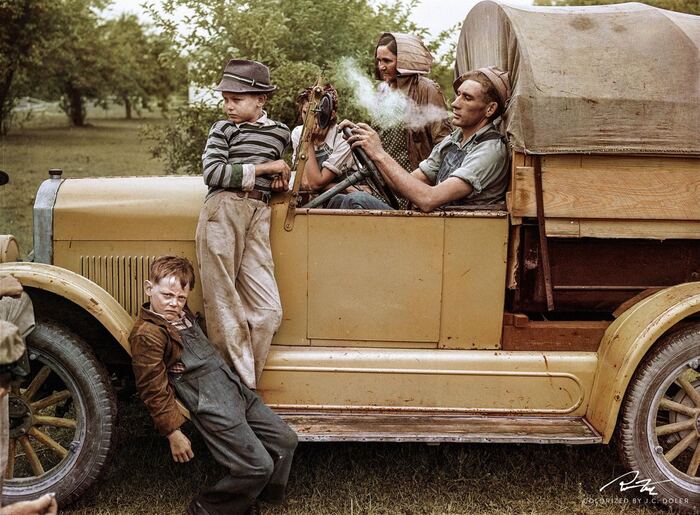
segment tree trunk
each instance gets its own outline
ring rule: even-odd
[[[3,81],[0,85],[0,135],[4,135],[7,134],[10,116],[13,107],[14,99],[10,92],[10,88],[13,80],[14,73],[14,69],[11,69],[7,71]]]
[[[85,126],[85,119],[86,115],[85,102],[81,92],[77,89],[69,86],[67,93],[68,109],[68,114],[73,126],[81,127]]]
[[[15,98],[11,88],[18,63],[21,57],[29,52],[33,39],[26,39],[23,45],[11,52],[9,56],[5,56],[9,64],[3,73],[2,81],[0,85],[0,134],[5,135],[8,129],[9,120],[14,103]],[[15,42],[19,39],[22,32],[28,24],[30,19],[30,14],[31,0],[25,0],[23,5],[22,14],[17,23],[11,24],[13,29],[10,33],[5,35],[7,41]]]
[[[132,104],[128,96],[124,96],[123,99],[124,102],[126,119],[131,121],[132,117]]]

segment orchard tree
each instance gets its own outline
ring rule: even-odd
[[[30,93],[51,100],[60,100],[60,106],[68,116],[71,123],[76,126],[85,126],[86,104],[89,100],[105,103],[109,92],[109,78],[113,71],[110,49],[105,43],[104,32],[99,13],[109,3],[102,0],[53,0],[56,10],[53,17],[47,21],[47,27],[37,27],[39,32],[50,27],[52,37],[47,37],[44,43],[43,58],[39,62],[30,62],[24,71],[27,81]]]
[[[96,103],[106,103],[111,85],[110,81],[115,72],[115,64],[112,58],[112,52],[104,37],[105,27],[101,25],[95,6],[103,7],[92,0],[64,0],[67,11],[63,13],[67,18],[64,23],[65,28],[56,40],[50,59],[46,60],[47,82],[49,93],[60,98],[60,105],[74,126],[85,126],[86,104],[90,99]]]
[[[9,119],[17,98],[23,94],[23,86],[30,82],[26,74],[27,67],[40,66],[51,47],[51,42],[60,32],[60,25],[55,22],[61,18],[61,3],[54,0],[0,0],[0,19],[2,19],[2,31],[0,31],[0,133],[5,134],[7,130]]]
[[[170,42],[160,35],[148,34],[145,28],[134,15],[122,15],[120,18],[106,22],[104,26],[104,35],[112,63],[109,81],[109,89],[119,103],[124,105],[126,119],[132,119],[132,108],[150,108],[149,104],[151,100],[157,101],[162,111],[166,109],[170,97],[174,94],[185,95],[187,86],[185,62],[180,56],[169,51]]]

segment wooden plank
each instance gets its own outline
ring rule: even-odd
[[[580,231],[580,220],[570,219],[546,218],[546,231],[548,237],[577,238],[581,236]]]
[[[582,155],[577,155],[565,154],[563,155],[550,155],[542,156],[542,169],[546,171],[554,169],[565,169],[569,170],[574,169],[580,169],[582,166]]]
[[[674,220],[634,220],[630,221],[610,220],[580,220],[580,237],[614,238],[666,239],[700,239],[700,221]]]
[[[504,325],[502,343],[503,350],[522,351],[597,351],[601,339],[605,331],[611,322],[605,321],[583,321],[531,322],[524,324],[519,319],[516,325]],[[518,320],[516,314],[514,320]]]
[[[628,167],[609,169],[582,168],[578,169],[555,168],[543,169],[544,204],[546,217],[587,219],[592,218],[655,220],[700,220],[700,168],[661,169],[653,167]],[[513,186],[511,197],[511,214],[517,217],[536,217],[536,194],[533,167],[516,167],[513,174]]]
[[[512,151],[512,171],[519,167],[529,166],[530,162],[526,162],[526,155],[516,151]],[[509,191],[507,192],[506,197],[508,207],[510,208],[510,204],[509,200],[510,192],[514,191],[515,184],[514,183],[514,174],[511,174]]]
[[[664,240],[669,239],[700,239],[700,221],[666,220],[604,220],[584,219],[580,220],[572,219],[546,218],[547,237],[574,238],[582,237],[605,238],[623,238]]]
[[[465,415],[459,416],[449,416],[437,414],[414,415],[353,413],[283,413],[279,413],[297,433],[301,441],[387,441],[506,442],[567,443],[600,443],[600,437],[581,417],[529,417]]]
[[[510,236],[508,244],[507,271],[507,288],[513,290],[517,288],[518,284],[518,271],[520,267],[519,255],[520,249],[521,231],[519,227],[513,227],[510,228]]]
[[[603,155],[581,155],[581,168],[594,169],[614,172],[615,169],[627,167],[638,168],[654,168],[660,170],[676,170],[695,171],[697,174],[700,167],[700,162],[697,158],[687,157],[653,156],[625,156]]]

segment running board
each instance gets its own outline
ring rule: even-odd
[[[602,443],[602,437],[581,417],[538,417],[482,416],[424,414],[420,415],[362,413],[292,413],[279,412],[285,421],[297,432],[300,441],[310,442],[319,441],[404,442],[451,442],[589,444]]]

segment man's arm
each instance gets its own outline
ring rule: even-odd
[[[430,185],[427,178],[420,168],[409,174],[384,151],[384,155],[374,162],[393,190],[409,200],[421,211],[427,213],[451,202],[469,195],[473,189],[470,183],[457,178],[451,177],[435,186]]]
[[[427,177],[418,169],[409,174],[383,149],[378,134],[367,125],[362,123],[353,130],[353,135],[348,141],[353,147],[358,146],[362,147],[375,164],[384,177],[391,188],[409,200],[423,212],[429,212],[454,200],[462,198],[470,194],[472,190],[471,184],[458,178],[450,178],[435,186],[427,184]]]

